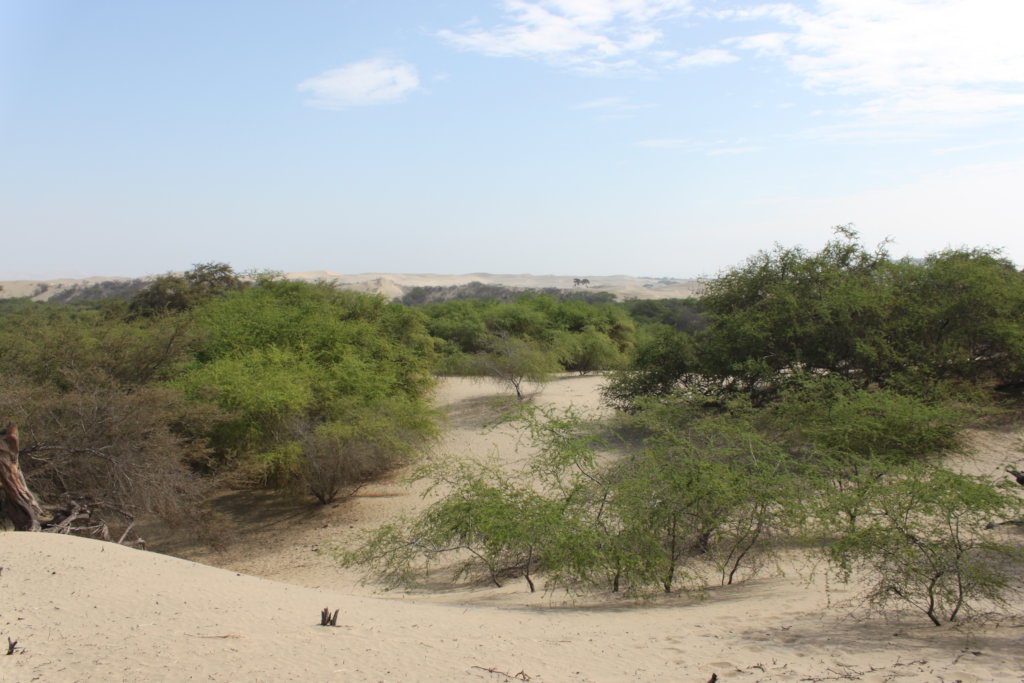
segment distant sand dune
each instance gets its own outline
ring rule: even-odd
[[[694,295],[700,284],[695,280],[636,277],[621,275],[613,276],[500,274],[475,273],[462,275],[374,273],[344,274],[326,270],[285,273],[288,279],[330,282],[344,289],[378,294],[396,300],[415,287],[444,287],[468,284],[472,282],[527,289],[555,288],[569,290],[577,288],[573,280],[586,278],[591,282],[583,291],[608,292],[621,299],[681,298]],[[28,297],[38,301],[45,301],[74,287],[85,287],[106,282],[130,282],[133,278],[96,276],[82,279],[58,279],[42,281],[14,280],[1,282],[0,298]]]

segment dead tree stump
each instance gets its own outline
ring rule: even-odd
[[[18,430],[15,424],[11,423],[0,431],[0,484],[4,492],[3,510],[12,521],[16,531],[40,531],[43,511],[37,500],[27,486],[20,467]]]

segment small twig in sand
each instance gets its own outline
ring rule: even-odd
[[[501,675],[510,680],[530,681],[531,677],[523,670],[513,675],[503,671],[498,670],[494,668],[484,667],[474,665],[471,668],[479,669],[487,672]]]
[[[894,663],[887,667],[878,667],[872,666],[863,671],[858,671],[850,667],[845,667],[847,671],[841,672],[831,669],[827,669],[828,672],[836,675],[831,676],[813,676],[800,679],[802,681],[811,681],[816,682],[834,680],[860,680],[863,675],[894,669],[905,666],[920,665],[926,664],[928,660],[915,660],[907,662],[902,662],[897,659]]]
[[[241,638],[241,636],[237,634],[211,635],[187,634],[192,637],[200,638],[213,639],[230,639]]]
[[[24,652],[24,648],[17,645],[18,641],[17,640],[13,640],[8,636],[8,647],[6,655],[12,655],[18,652]]]

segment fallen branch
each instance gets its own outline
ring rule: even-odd
[[[522,670],[514,675],[494,668],[484,667],[474,665],[470,668],[473,668],[504,676],[509,680],[530,681],[531,677]]]
[[[237,634],[211,635],[189,634],[185,634],[192,637],[210,639],[234,639],[241,638],[241,636]]]

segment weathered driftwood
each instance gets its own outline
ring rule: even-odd
[[[326,607],[321,611],[321,626],[337,626],[337,621],[340,609],[336,609],[333,613]]]
[[[12,423],[0,430],[0,482],[4,495],[3,510],[13,523],[16,531],[41,531],[43,511],[39,503],[27,486],[20,467],[18,430],[15,424]]]
[[[335,610],[332,614],[328,608],[323,608],[321,615],[321,626],[336,626],[338,615],[340,610]]]
[[[101,519],[93,520],[89,507],[72,499],[62,507],[42,505],[28,487],[20,466],[20,446],[17,426],[13,422],[0,430],[0,522],[6,517],[10,519],[16,531],[41,531],[54,533],[88,535],[107,541],[111,540],[108,525]],[[130,522],[118,541],[119,544],[140,546],[145,548],[145,541],[139,538],[131,541],[125,541],[134,526],[134,521]]]

